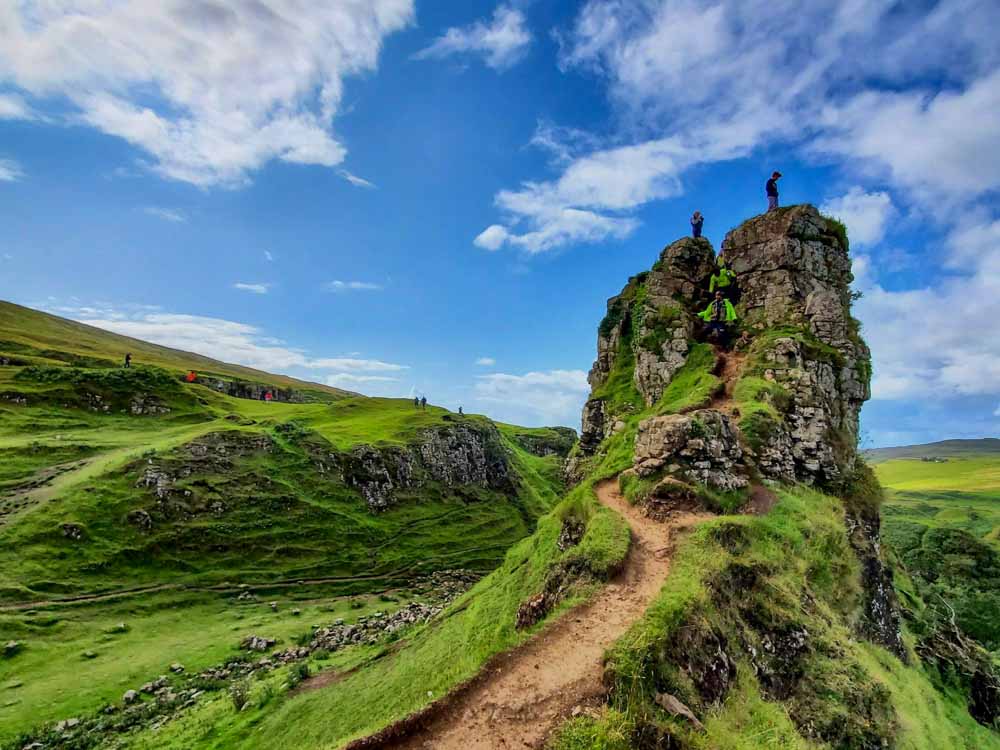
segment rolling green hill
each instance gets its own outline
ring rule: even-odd
[[[465,570],[477,576],[496,568],[510,547],[533,531],[539,518],[554,506],[561,490],[560,462],[576,436],[565,430],[519,428],[435,407],[419,410],[406,400],[368,398],[155,346],[5,303],[0,306],[0,606],[0,642],[17,641],[17,654],[0,661],[0,744],[40,722],[95,710],[178,661],[195,670],[231,657],[241,637],[262,628],[273,638],[303,637],[310,624],[398,608],[419,595],[413,587],[437,571]],[[294,401],[270,402],[228,395],[232,383],[270,387]],[[182,375],[193,368],[210,382],[185,383]],[[117,366],[124,351],[134,353],[132,369]],[[261,597],[280,603],[273,610]]]
[[[939,607],[943,599],[954,609],[958,623],[966,633],[1000,655],[1000,451],[995,450],[997,440],[953,441],[893,450],[910,457],[890,458],[875,465],[876,474],[887,489],[887,499],[883,509],[885,534],[923,599]],[[930,456],[950,458],[936,461],[920,460]],[[939,446],[951,446],[951,454]]]
[[[968,456],[1000,454],[1000,438],[983,438],[981,439],[955,439],[917,445],[870,449],[862,452],[866,459],[870,463],[874,464],[893,459],[916,459],[936,457],[950,458]]]

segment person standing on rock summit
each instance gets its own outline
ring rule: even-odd
[[[708,334],[710,338],[715,335],[720,345],[724,348],[728,347],[729,337],[729,324],[736,321],[737,317],[734,309],[730,301],[724,298],[721,291],[716,291],[714,300],[708,306],[699,316],[708,323]]]
[[[692,236],[699,239],[702,235],[702,230],[704,222],[704,218],[700,211],[695,211],[690,220],[692,228]]]
[[[768,203],[768,212],[778,208],[778,194],[777,180],[781,178],[782,174],[778,171],[774,171],[771,176],[771,177],[766,183],[766,192]]]

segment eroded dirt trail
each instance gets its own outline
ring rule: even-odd
[[[423,729],[407,739],[394,741],[393,747],[410,749],[459,750],[484,750],[540,747],[551,730],[577,706],[602,697],[602,660],[606,649],[638,619],[660,590],[668,573],[675,534],[702,518],[694,514],[681,514],[666,522],[654,522],[620,496],[616,479],[597,484],[598,500],[623,516],[630,524],[633,540],[624,570],[585,605],[570,612],[493,667],[492,672]]]

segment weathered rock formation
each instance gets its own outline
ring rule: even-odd
[[[739,404],[725,411],[701,410],[697,416],[651,416],[639,424],[634,456],[637,471],[645,475],[665,469],[722,489],[746,486],[751,475],[783,481],[833,486],[851,472],[855,461],[859,410],[869,395],[869,353],[850,314],[850,261],[838,225],[825,219],[810,205],[788,207],[751,219],[726,235],[722,252],[737,275],[741,296],[737,309],[743,335],[736,348],[746,361],[741,371],[729,374],[734,380],[748,378],[739,394],[753,402],[743,415]],[[596,452],[607,437],[625,428],[628,417],[657,405],[671,381],[685,365],[704,328],[696,315],[709,302],[708,281],[715,267],[713,248],[707,240],[684,238],[666,247],[651,270],[631,278],[623,291],[608,302],[608,312],[599,329],[597,356],[588,378],[593,392],[583,411],[580,454],[585,457]],[[691,433],[692,427],[707,429],[706,436]],[[731,396],[737,383],[724,383]],[[621,396],[631,388],[636,397]]]

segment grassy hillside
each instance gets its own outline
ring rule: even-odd
[[[893,459],[904,458],[916,458],[943,457],[947,458],[964,457],[986,454],[1000,454],[1000,439],[994,438],[985,438],[981,439],[956,439],[918,445],[870,449],[863,452],[868,462],[874,464]]]
[[[875,466],[877,475],[888,491],[883,513],[885,535],[912,579],[915,590],[934,607],[942,608],[942,597],[955,611],[957,620],[963,631],[1000,655],[1000,453],[969,451],[940,463],[912,458],[891,459]],[[985,441],[972,441],[981,449]]]
[[[316,394],[324,394],[326,398],[356,395],[340,389],[218,361],[201,355],[181,351],[120,335],[36,310],[0,300],[0,361],[6,360],[19,365],[76,365],[84,367],[111,368],[121,364],[126,353],[131,353],[136,364],[152,365],[180,373],[194,370],[203,374],[243,380],[285,388],[289,387]]]
[[[459,417],[433,405],[421,411],[406,400],[364,398],[131,340],[4,303],[0,313],[0,527],[0,644],[16,640],[18,648],[0,656],[0,746],[40,723],[91,713],[181,661],[190,673],[233,657],[241,637],[260,632],[290,644],[340,617],[351,621],[377,610],[389,611],[434,593],[425,583],[435,571],[465,570],[480,575],[493,570],[557,503],[561,490],[560,461],[573,437],[564,431],[497,425],[475,414]],[[266,402],[227,395],[210,386],[183,382],[182,373],[192,369],[311,394],[305,403]],[[136,364],[128,371],[116,365],[123,351],[132,351]]]

